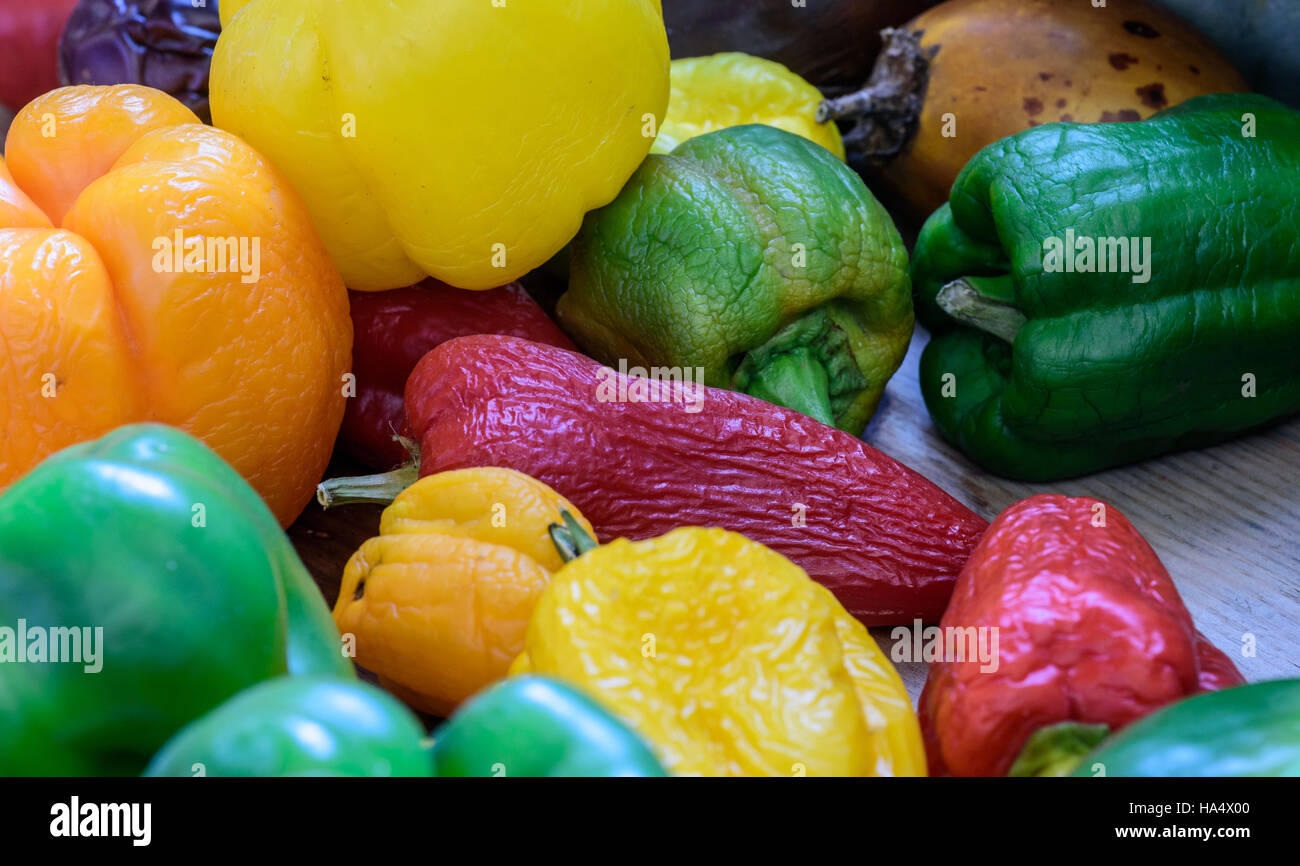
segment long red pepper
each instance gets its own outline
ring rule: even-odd
[[[955,629],[997,629],[996,658],[990,663],[976,658],[934,660],[918,707],[932,775],[1005,775],[1032,735],[1043,729],[1071,722],[1117,729],[1170,702],[1193,693],[1241,684],[1244,680],[1231,661],[1198,632],[1166,569],[1145,539],[1117,509],[1093,499],[1040,494],[1010,506],[997,517],[962,570],[940,627],[948,634]]]
[[[910,622],[915,616],[935,621],[942,613],[957,574],[987,523],[922,476],[856,438],[800,414],[739,393],[711,388],[666,388],[656,402],[632,401],[653,394],[645,380],[633,381],[581,355],[515,338],[478,336],[450,340],[423,357],[408,381],[405,395],[408,424],[422,447],[421,474],[483,465],[507,466],[538,478],[569,498],[593,524],[602,539],[652,537],[684,525],[719,526],[741,533],[788,556],[834,593],[850,612],[867,624]]]

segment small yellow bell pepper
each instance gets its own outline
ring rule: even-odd
[[[523,648],[526,628],[537,598],[563,562],[547,532],[567,511],[588,533],[592,529],[574,506],[546,485],[517,471],[491,467],[444,472],[422,478],[402,492],[383,512],[379,536],[366,541],[347,563],[333,616],[341,634],[354,636],[356,662],[378,675],[382,685],[417,709],[445,716],[463,700],[506,675],[510,663]]]
[[[296,187],[350,289],[379,290],[408,286],[429,275],[460,288],[485,289],[506,284],[547,261],[577,233],[585,212],[611,201],[646,155],[667,105],[669,58],[659,0],[604,0],[571,4],[557,0],[401,0],[221,0],[222,31],[212,61],[210,93],[213,122],[257,146]]]
[[[511,667],[511,675],[530,672],[557,676],[586,690],[645,737],[669,772],[682,775],[737,776],[925,775],[925,758],[917,719],[900,677],[865,628],[796,564],[743,536],[720,529],[683,528],[651,540],[635,542],[620,539],[579,556],[556,573],[538,600],[526,636],[526,649]]]
[[[742,53],[730,52],[701,57],[677,59],[671,63],[671,89],[668,111],[652,149],[653,153],[668,153],[685,140],[720,129],[748,124],[770,125],[803,137],[824,147],[841,160],[845,160],[845,148],[835,122],[820,124],[815,119],[817,108],[824,96],[815,87],[780,63]]]

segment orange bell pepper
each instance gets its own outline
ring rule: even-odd
[[[151,88],[125,85],[110,87],[67,87],[42,95],[19,112],[7,137],[6,161],[0,160],[0,408],[6,435],[0,442],[0,489],[9,484],[46,456],[70,444],[99,437],[114,427],[137,421],[161,421],[195,434],[242,473],[286,526],[308,502],[328,460],[344,409],[344,375],[350,369],[352,333],[345,288],[293,189],[264,158],[237,137],[204,125],[176,99]]]
[[[593,529],[574,506],[548,486],[515,470],[487,467],[446,472],[421,478],[401,493],[382,513],[380,535],[365,542],[346,565],[333,618],[344,638],[354,637],[356,663],[378,675],[381,685],[419,710],[447,716],[460,702],[505,676],[512,661],[524,648],[524,637],[536,600],[563,562],[547,530],[568,512],[590,534]]]

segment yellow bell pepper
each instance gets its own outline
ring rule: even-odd
[[[556,676],[585,689],[649,741],[667,770],[675,774],[719,776],[768,775],[925,775],[925,758],[917,719],[900,677],[865,628],[797,565],[758,543],[722,529],[683,528],[651,540],[635,542],[620,539],[579,556],[556,573],[537,601],[524,649],[510,674],[531,672]]]
[[[799,135],[824,147],[841,160],[845,160],[845,148],[835,122],[819,124],[814,117],[823,95],[812,85],[780,63],[742,53],[730,52],[701,57],[678,59],[671,62],[671,92],[667,114],[652,149],[654,153],[667,153],[686,140],[715,130],[747,124],[765,124]]]
[[[463,700],[506,675],[510,663],[523,648],[526,628],[537,598],[562,562],[547,531],[567,511],[588,533],[592,529],[575,507],[548,486],[522,473],[503,468],[476,468],[429,475],[409,486],[383,511],[379,536],[366,541],[347,563],[333,616],[341,634],[353,636],[357,663],[378,675],[383,686],[419,710],[445,716]]]
[[[658,0],[605,0],[572,4],[553,0],[392,0],[221,0],[222,31],[212,61],[210,96],[214,123],[256,145],[293,183],[311,211],[317,229],[350,289],[379,291],[413,284],[428,274],[460,288],[485,289],[507,283],[547,261],[578,232],[584,212],[611,201],[646,155],[667,106],[669,52]]]

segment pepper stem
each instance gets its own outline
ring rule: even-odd
[[[560,512],[563,523],[552,523],[548,528],[548,532],[557,551],[565,562],[569,562],[599,546],[595,538],[565,509]]]
[[[998,337],[1009,343],[1013,343],[1019,331],[1028,321],[1027,317],[1008,300],[1014,296],[1013,276],[1007,275],[993,278],[964,277],[947,284],[937,293],[936,301],[940,308],[955,319]]]
[[[816,121],[821,124],[837,119],[845,129],[843,136],[845,145],[851,154],[857,153],[871,160],[885,161],[900,153],[916,133],[928,83],[930,62],[937,49],[925,49],[920,45],[922,33],[899,28],[887,28],[881,32],[883,45],[870,78],[860,90],[821,102],[816,113]]]
[[[411,458],[401,466],[388,472],[364,476],[344,476],[326,480],[317,485],[316,500],[326,510],[335,506],[367,503],[388,505],[401,493],[419,479],[420,452],[418,444],[408,438],[397,436],[397,440],[404,446]]]
[[[1076,722],[1065,722],[1039,728],[1027,741],[1007,775],[1011,777],[1058,777],[1070,774],[1087,753],[1100,743],[1111,732],[1106,724],[1088,724]]]
[[[744,391],[750,395],[800,412],[828,426],[836,426],[830,399],[830,383],[826,368],[809,347],[804,346],[774,355],[752,374]]]

